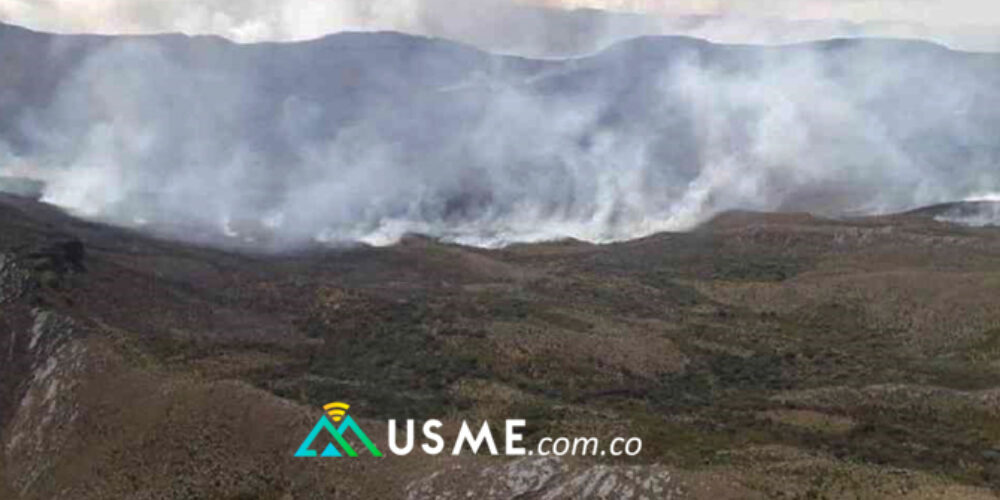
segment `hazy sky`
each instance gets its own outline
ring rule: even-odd
[[[308,39],[347,29],[387,29],[477,41],[480,28],[492,30],[491,44],[503,36],[504,25],[510,27],[509,39],[523,35],[519,28],[531,14],[524,4],[566,8],[586,7],[645,14],[642,20],[615,21],[612,39],[645,34],[686,34],[725,42],[780,43],[804,39],[863,35],[926,38],[969,50],[997,50],[1000,46],[1000,2],[993,0],[533,0],[73,0],[0,0],[0,19],[4,21],[46,31],[114,33],[184,32],[191,34],[217,34],[241,42]],[[689,15],[722,16],[726,21],[699,25],[677,25],[671,18]],[[528,23],[544,27],[547,20],[529,19]]]
[[[653,0],[542,0],[537,3],[563,6],[590,7],[642,12],[657,12],[672,15],[697,14],[723,14],[753,16],[771,16],[789,19],[839,19],[857,22],[882,21],[931,24],[980,24],[990,19],[1000,25],[1000,3],[989,0],[683,0],[675,1]]]

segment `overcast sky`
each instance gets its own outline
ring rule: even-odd
[[[524,36],[522,26],[529,11],[522,6],[527,3],[559,8],[589,7],[644,15],[642,20],[614,21],[611,39],[644,34],[686,34],[725,42],[782,43],[804,39],[863,35],[926,38],[967,50],[997,50],[1000,46],[1000,2],[991,0],[536,0],[518,2],[512,0],[81,0],[0,0],[0,20],[46,31],[67,32],[120,33],[181,32],[192,34],[217,34],[240,42],[310,39],[337,31],[387,29],[477,41],[483,28],[493,31],[489,44],[504,36],[505,25],[510,27],[508,39]],[[721,16],[722,20],[695,26],[678,24],[670,19],[690,15]]]
[[[665,13],[672,15],[697,14],[730,14],[750,16],[773,16],[788,19],[839,19],[857,22],[880,21],[933,24],[978,24],[991,20],[1000,24],[1000,3],[992,0],[679,0],[675,1],[655,0],[539,0],[544,4],[568,6],[582,6],[622,10]]]

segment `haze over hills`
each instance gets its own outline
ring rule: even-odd
[[[995,7],[973,0],[923,0],[918,7],[902,0],[804,0],[796,2],[751,2],[744,0],[691,0],[683,2],[664,2],[656,0],[472,0],[367,0],[254,2],[223,0],[194,0],[182,3],[153,0],[91,0],[83,7],[67,2],[24,2],[5,0],[0,1],[0,22],[20,23],[37,30],[66,33],[142,34],[178,32],[222,36],[241,43],[309,40],[334,32],[390,30],[465,42],[489,51],[533,57],[561,57],[591,54],[621,40],[642,36],[682,35],[723,43],[782,44],[838,38],[885,37],[931,40],[959,50],[1000,52],[1000,34]]]
[[[46,180],[45,199],[86,216],[186,235],[239,235],[284,248],[314,241],[388,243],[411,231],[482,246],[567,237],[595,241],[630,239],[663,230],[688,228],[727,208],[807,210],[826,214],[887,212],[1000,191],[1000,146],[992,133],[1000,124],[1000,56],[957,52],[930,43],[886,40],[840,40],[773,48],[719,45],[689,38],[642,38],[624,42],[588,58],[540,60],[494,55],[451,42],[392,33],[347,33],[302,43],[237,45],[218,38],[171,35],[144,37],[55,36],[4,26],[0,30],[0,168]]]
[[[1000,56],[954,51],[933,43],[882,39],[835,40],[778,47],[722,45],[685,37],[637,37],[583,58],[539,59],[499,55],[451,41],[390,32],[337,34],[306,42],[238,44],[219,37],[54,35],[0,24],[0,499],[62,498],[596,498],[751,499],[790,498],[995,498],[1000,488],[1000,161]],[[644,444],[635,457],[495,457],[471,453],[325,459],[294,456],[330,401],[342,401],[383,451],[388,419],[442,419],[444,437],[452,441],[460,423],[525,418],[524,444],[533,451],[546,436],[635,437]]]

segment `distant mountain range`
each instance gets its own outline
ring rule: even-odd
[[[0,164],[37,169],[53,183],[47,198],[73,209],[114,220],[177,221],[216,227],[234,219],[270,220],[290,242],[322,235],[330,239],[372,239],[410,230],[457,238],[514,241],[545,238],[557,233],[595,241],[626,238],[695,223],[728,208],[797,209],[825,212],[903,209],[999,189],[1000,56],[953,51],[927,42],[845,39],[778,47],[723,45],[683,37],[647,37],[624,41],[590,57],[542,60],[490,54],[463,44],[396,33],[343,33],[308,42],[238,45],[217,37],[50,35],[3,24],[0,37]]]
[[[682,15],[693,7],[652,2],[642,5],[601,2],[607,9],[577,8],[578,2],[544,2],[517,0],[478,0],[458,3],[446,0],[343,0],[333,3],[317,4],[299,0],[284,2],[201,2],[196,6],[150,0],[106,0],[88,7],[88,14],[82,17],[68,4],[53,2],[34,2],[0,8],[0,22],[25,23],[32,29],[65,33],[146,34],[178,32],[221,35],[237,42],[298,41],[321,37],[331,32],[354,30],[388,30],[460,41],[492,52],[534,57],[571,57],[591,54],[618,42],[639,36],[690,36],[721,43],[784,44],[839,38],[889,37],[933,41],[958,50],[1000,52],[1000,30],[983,7],[980,17],[969,20],[970,6],[956,6],[950,19],[925,15],[924,22],[914,22],[917,11],[907,20],[884,11],[885,19],[855,20],[832,18],[799,18],[811,9],[791,9],[791,4],[769,9],[727,9],[725,3],[716,6],[718,13]],[[840,15],[850,15],[842,9],[836,9]]]

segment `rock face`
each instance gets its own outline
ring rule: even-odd
[[[11,304],[16,302],[28,293],[33,283],[31,275],[23,266],[13,254],[0,254],[0,304]]]
[[[440,471],[407,486],[407,498],[411,500],[436,499],[463,499],[467,498],[500,499],[534,498],[546,500],[574,498],[617,499],[669,499],[682,498],[684,490],[677,479],[672,476],[668,469],[658,466],[618,466],[569,464],[560,458],[526,458],[501,465],[478,468],[456,465]]]
[[[8,336],[1,341],[5,361],[0,368],[0,421],[3,425],[4,475],[7,487],[20,494],[28,496],[42,484],[50,482],[57,463],[81,430],[77,425],[80,410],[79,389],[88,372],[94,369],[94,358],[88,351],[84,330],[70,317],[46,302],[46,289],[59,286],[69,274],[82,272],[85,253],[82,241],[72,239],[33,248],[32,238],[18,241],[16,230],[7,232],[14,239],[5,241],[0,251],[0,326]]]
[[[87,432],[76,427],[79,414],[77,390],[85,373],[94,367],[88,366],[92,359],[83,340],[75,337],[78,331],[71,320],[49,310],[37,308],[31,312],[34,320],[30,333],[30,339],[26,355],[31,361],[29,380],[13,418],[5,427],[7,474],[12,487],[23,495],[37,489],[39,481],[45,482],[54,472],[55,464],[67,451],[67,446],[78,432]]]

